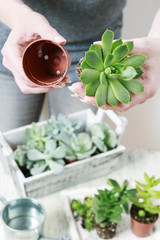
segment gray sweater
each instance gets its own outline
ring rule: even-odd
[[[115,38],[120,37],[120,33],[122,25],[122,11],[125,5],[126,0],[42,0],[44,1],[36,0],[24,0],[24,2],[34,10],[42,14],[47,18],[50,23],[67,41],[65,48],[69,51],[72,61],[72,66],[70,72],[75,72],[75,67],[80,58],[84,56],[85,51],[87,51],[90,45],[93,41],[100,40],[102,34],[107,28],[115,32]],[[4,24],[0,23],[0,49],[2,48],[7,38],[10,31]],[[11,74],[2,64],[2,56],[0,53],[0,72],[11,75]]]

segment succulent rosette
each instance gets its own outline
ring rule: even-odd
[[[123,43],[122,39],[120,39],[113,41],[114,37],[114,33],[110,30],[106,30],[102,36],[102,45],[98,44],[92,44],[89,50],[85,53],[85,57],[81,64],[81,71],[80,78],[81,82],[85,85],[86,96],[95,96],[96,102],[99,108],[107,103],[115,107],[119,102],[127,104],[131,101],[132,95],[131,93],[138,94],[144,91],[144,86],[138,79],[143,73],[141,67],[144,63],[147,57],[141,54],[127,55],[132,51],[134,47],[133,41],[127,41]]]

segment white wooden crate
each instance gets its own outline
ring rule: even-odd
[[[52,171],[48,171],[37,175],[29,177],[25,177],[15,161],[13,157],[13,150],[17,145],[22,144],[25,136],[25,128],[31,128],[31,124],[26,126],[22,127],[12,130],[0,134],[0,153],[3,164],[6,169],[8,163],[11,170],[17,187],[21,196],[25,196],[37,198],[72,186],[76,184],[82,183],[101,176],[105,175],[113,170],[118,160],[118,156],[125,151],[125,147],[118,144],[117,148],[104,153],[98,154],[89,158],[82,160],[66,165],[63,172],[59,175],[55,175]],[[80,121],[82,123],[80,131],[84,131],[88,132],[91,125],[95,122],[102,122],[106,113],[111,120],[112,120],[116,127],[115,130],[117,137],[119,141],[124,132],[126,125],[127,120],[123,117],[119,117],[117,114],[112,111],[106,111],[98,110],[97,114],[95,114],[89,109],[87,109],[67,116],[74,122]],[[46,123],[46,121],[38,122],[38,125],[42,125]]]

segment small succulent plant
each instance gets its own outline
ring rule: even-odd
[[[94,217],[92,207],[93,201],[93,197],[89,197],[89,196],[84,199],[84,203],[82,203],[78,200],[73,200],[71,204],[71,209],[72,207],[73,214],[76,220],[80,218],[81,218],[82,226],[89,231],[93,230],[94,228]]]
[[[143,55],[139,54],[135,54],[131,56],[127,56],[133,49],[134,45],[133,41],[127,41],[123,43],[122,39],[120,39],[113,41],[114,37],[114,33],[110,30],[106,30],[102,36],[102,46],[98,44],[92,44],[89,50],[85,54],[85,58],[81,64],[81,70],[80,79],[85,86],[86,84],[86,96],[95,96],[96,101],[98,108],[106,104],[106,102],[114,107],[120,102],[127,104],[131,101],[132,94],[138,94],[144,91],[144,87],[142,83],[137,80],[143,73],[141,67],[144,63],[147,58]]]
[[[32,163],[31,165],[31,169],[30,171],[32,175],[35,175],[45,171],[46,169],[51,170],[56,174],[58,174],[62,172],[64,168],[65,163],[63,159],[65,155],[65,149],[61,146],[57,147],[57,144],[55,140],[51,139],[52,140],[48,140],[45,144],[45,148],[44,152],[40,152],[39,150],[35,149],[29,149],[27,152],[28,162]]]
[[[96,123],[91,126],[92,140],[93,142],[96,146],[100,152],[105,152],[109,149],[107,148],[114,148],[117,144],[117,139],[116,135],[114,131],[110,129],[109,125],[106,123]]]
[[[74,134],[71,135],[67,132],[63,131],[60,136],[60,144],[64,147],[66,151],[66,156],[64,157],[68,160],[72,161],[79,160],[90,157],[96,150],[96,147],[94,146],[93,145],[91,138],[88,133],[84,133],[84,132],[77,134],[78,135]]]
[[[128,185],[128,181],[126,179],[123,183],[122,188],[118,183],[118,182],[112,179],[108,179],[108,184],[113,187],[112,188],[111,190],[106,189],[102,190],[98,190],[98,194],[95,195],[93,201],[93,211],[95,215],[95,219],[96,223],[100,225],[101,227],[105,227],[108,223],[119,223],[121,220],[123,209],[127,214],[129,210],[129,202],[128,200],[129,196],[135,195],[136,191],[135,189],[127,189]]]
[[[67,117],[61,114],[60,113],[57,117],[57,119],[53,114],[47,122],[46,127],[45,127],[47,135],[52,137],[53,139],[58,140],[59,136],[63,130],[69,133],[70,134],[74,133],[74,132],[80,128],[81,124],[80,122],[76,122],[74,123]]]
[[[160,213],[160,203],[159,205],[153,202],[155,201],[152,200],[156,199],[160,199],[160,191],[155,190],[154,188],[158,185],[160,184],[160,178],[156,180],[155,177],[155,176],[150,177],[146,174],[148,173],[144,173],[144,177],[146,182],[146,184],[143,184],[137,181],[136,182],[137,195],[136,196],[132,196],[130,200],[131,200],[134,205],[140,208],[143,208],[139,211],[138,215],[142,217],[145,217],[147,211],[148,212],[152,214],[156,214]]]

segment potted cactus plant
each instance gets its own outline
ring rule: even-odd
[[[144,87],[142,83],[137,80],[143,73],[141,67],[144,63],[146,59],[145,55],[140,54],[128,55],[133,49],[134,45],[133,41],[127,41],[123,43],[122,39],[120,39],[113,41],[114,37],[114,33],[110,30],[106,30],[102,36],[102,46],[99,44],[92,44],[89,50],[85,53],[85,57],[80,61],[77,67],[77,75],[81,81],[85,86],[86,96],[95,96],[96,102],[99,108],[107,103],[115,107],[119,102],[127,104],[131,101],[132,94],[138,94],[144,91]]]
[[[131,217],[131,224],[132,230],[134,234],[140,237],[146,237],[150,235],[154,230],[155,229],[154,225],[158,218],[158,214],[160,213],[160,205],[153,201],[154,200],[160,199],[160,191],[155,190],[154,188],[159,184],[160,184],[160,178],[155,180],[155,176],[149,177],[146,172],[145,174],[144,172],[144,177],[146,182],[145,184],[139,183],[141,182],[136,181],[136,185],[137,193],[136,195],[130,197],[131,202],[133,203],[130,211]]]

